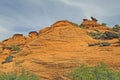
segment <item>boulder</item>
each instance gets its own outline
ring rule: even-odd
[[[28,36],[33,39],[39,38],[38,37],[38,32],[36,31],[32,31],[28,33],[30,34]]]

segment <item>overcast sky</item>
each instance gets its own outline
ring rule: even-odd
[[[17,33],[21,33],[25,35],[26,35],[31,31],[38,31],[41,29],[49,26],[58,20],[69,20],[76,23],[80,24],[81,23],[83,18],[88,18],[88,19],[92,16],[96,18],[97,18],[100,23],[107,23],[107,25],[111,27],[115,24],[120,24],[120,0],[0,0],[0,40],[2,40],[12,36],[13,34]]]

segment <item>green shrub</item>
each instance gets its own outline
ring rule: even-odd
[[[90,29],[87,27],[85,27],[81,25],[79,27],[83,29]]]
[[[102,34],[101,32],[89,32],[88,35],[95,39],[100,39]]]
[[[101,35],[101,39],[108,39],[119,38],[118,34],[114,32],[111,32],[107,31],[105,32]]]
[[[108,39],[119,38],[120,36],[120,34],[118,33],[106,31],[106,32],[103,33],[99,32],[89,32],[88,35],[95,39]]]
[[[100,42],[96,43],[91,43],[87,45],[89,46],[95,46],[100,45]]]
[[[98,42],[96,43],[92,43],[88,44],[89,48],[91,46],[101,46],[99,47],[108,46],[112,45],[108,42]]]
[[[102,44],[101,42],[99,46],[101,47],[106,46],[110,46],[110,43],[108,42],[102,42]]]
[[[103,26],[104,26],[108,25],[105,23],[100,24]]]
[[[120,28],[120,25],[117,24],[113,26],[115,27],[112,28],[113,31],[118,32],[119,32]]]
[[[18,51],[20,50],[20,47],[16,45],[11,45],[11,50]]]
[[[84,27],[80,25],[80,28],[84,28]]]
[[[111,70],[109,69],[108,68],[104,63],[99,63],[98,65],[93,67],[89,67],[85,65],[83,65],[79,68],[72,72],[71,74],[73,78],[73,80],[120,80],[120,72]]]
[[[39,80],[35,74],[34,76],[34,74],[27,71],[25,71],[23,70],[21,74],[18,75],[17,72],[16,72],[5,74],[0,75],[0,80]]]
[[[5,60],[1,63],[3,64],[7,63],[12,62],[14,57],[10,55],[6,57]]]
[[[120,32],[116,33],[118,34],[118,38],[120,38]]]

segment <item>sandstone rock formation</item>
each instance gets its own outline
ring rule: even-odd
[[[0,51],[3,56],[5,55],[8,56],[12,51],[12,53],[16,53],[18,51],[13,51],[10,49],[13,45],[15,47],[13,48],[18,47],[17,50],[19,48],[23,48],[24,46],[28,44],[34,40],[38,38],[38,33],[36,31],[32,31],[28,34],[28,38],[27,36],[23,36],[23,34],[14,34],[12,37],[5,40],[1,42],[0,47]]]
[[[34,31],[29,32],[29,35],[28,36],[32,39],[37,39],[38,37],[38,32]]]
[[[97,22],[97,21],[98,20],[93,17],[90,18],[93,20],[83,19],[83,21],[80,26],[84,27],[85,28],[90,29],[103,30],[111,30],[109,27],[105,26],[102,25]]]
[[[29,43],[35,39],[37,39],[39,35],[38,36],[38,32],[34,31],[30,31],[32,32],[29,32],[28,37],[27,36],[23,36],[23,34],[15,34],[10,38],[7,39],[2,42],[4,45],[10,47],[12,45],[25,45]]]
[[[62,20],[55,23],[49,27],[48,27],[44,29],[40,30],[39,35],[35,32],[30,32],[29,36],[30,40],[32,38],[36,38],[30,42],[26,45],[24,47],[21,51],[16,54],[15,55],[16,58],[11,63],[7,64],[0,64],[0,72],[10,72],[16,70],[25,69],[33,72],[39,76],[41,78],[39,79],[52,80],[72,80],[67,74],[72,70],[84,63],[89,65],[92,66],[99,62],[103,61],[111,67],[115,67],[118,69],[120,65],[120,53],[119,51],[120,47],[115,47],[112,45],[104,47],[97,47],[99,46],[89,47],[88,44],[91,43],[95,43],[102,42],[102,40],[96,40],[92,38],[87,34],[87,30],[79,27],[74,26],[71,22],[66,20]],[[95,21],[91,20],[84,19],[82,26],[87,27],[91,29],[101,26],[100,24]],[[10,44],[10,41],[14,40],[18,40],[16,36],[14,39],[13,38],[14,36],[6,41],[3,41],[5,45],[7,42],[8,41]],[[114,43],[119,40],[113,39],[115,40],[104,40],[106,41],[114,44]],[[27,38],[21,35],[20,38],[22,38],[22,39],[24,43],[24,39],[27,40],[28,40],[28,36]]]
[[[3,51],[2,54],[7,55],[9,55],[10,51],[11,53],[11,48],[9,47],[3,47]]]
[[[82,21],[81,26],[88,28],[90,28],[99,27],[100,25],[100,24],[93,20],[83,19],[83,23]]]
[[[20,45],[25,44],[26,40],[26,37],[24,36],[22,35],[24,34],[14,34],[11,38],[4,40],[3,43],[4,44],[7,46],[15,45],[19,45],[22,44]]]
[[[3,50],[3,43],[0,43],[0,52],[4,51]]]

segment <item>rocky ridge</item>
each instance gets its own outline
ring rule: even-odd
[[[112,31],[106,26],[101,26],[98,22],[97,24],[97,20],[92,18],[92,20],[90,20],[84,19],[84,20],[81,24],[80,26],[76,24],[66,20],[59,21],[48,27],[39,31],[39,33],[37,33],[34,31],[29,33],[29,37],[26,37],[20,34],[15,35],[7,40],[2,42],[0,45],[5,45],[18,44],[24,44],[24,45],[20,51],[15,54],[12,55],[15,57],[12,62],[4,64],[0,64],[0,72],[10,72],[16,70],[18,71],[23,68],[30,71],[34,72],[37,75],[42,79],[47,80],[72,80],[72,79],[69,75],[70,71],[74,69],[84,63],[89,65],[92,66],[96,64],[98,62],[102,61],[109,65],[109,66],[113,68],[118,69],[120,68],[120,55],[119,51],[120,47],[118,46],[119,47],[114,46],[114,44],[119,41],[117,39],[107,40],[98,40],[94,39],[88,35],[88,30],[96,32],[96,30],[99,31],[107,31],[105,30]],[[93,43],[104,42],[102,41],[106,41],[112,44],[110,46],[102,47],[97,46],[89,47],[88,45],[89,43]],[[81,25],[85,28],[80,28]],[[2,61],[3,57],[2,56],[0,61]],[[84,29],[87,27],[88,27],[88,29]],[[101,30],[101,27],[104,27],[104,29],[102,28]]]

